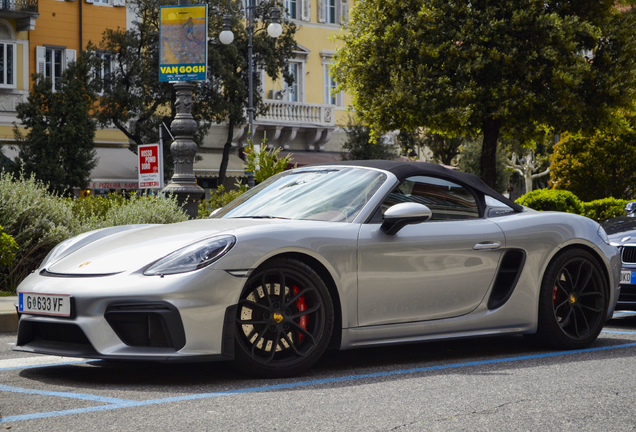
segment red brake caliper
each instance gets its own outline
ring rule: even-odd
[[[556,304],[557,296],[557,289],[558,289],[556,285],[555,285],[553,293],[553,303]]]
[[[296,304],[296,307],[299,312],[304,312],[307,308],[305,301],[304,296],[300,296]],[[305,330],[307,329],[308,319],[308,315],[304,315],[299,318],[299,325]],[[300,290],[297,286],[293,286],[293,292],[296,296]],[[299,342],[303,341],[302,340],[303,336],[299,331],[298,338]]]

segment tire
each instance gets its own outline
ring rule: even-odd
[[[587,251],[580,249],[569,249],[556,256],[549,265],[544,275],[540,292],[538,318],[537,339],[541,342],[556,349],[578,349],[586,347],[596,340],[604,325],[608,305],[607,295],[608,291],[602,269],[594,257]]]
[[[331,298],[325,284],[314,270],[300,261],[289,259],[278,259],[267,263],[265,267],[258,269],[248,280],[238,303],[235,333],[235,365],[241,370],[249,375],[272,378],[288,377],[299,374],[311,367],[322,355],[326,349],[332,334],[334,322],[334,310]]]

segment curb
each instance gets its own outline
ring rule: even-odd
[[[18,315],[14,305],[18,301],[18,297],[17,296],[13,297],[0,297],[0,333],[13,333],[17,332],[18,326]]]

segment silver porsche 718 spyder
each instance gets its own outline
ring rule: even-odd
[[[558,349],[579,349],[592,343],[613,313],[619,293],[620,259],[600,225],[586,217],[556,212],[535,212],[518,205],[484,185],[477,177],[432,164],[414,162],[362,161],[303,167],[282,173],[265,181],[207,219],[167,225],[120,226],[86,233],[61,243],[18,288],[20,317],[16,351],[102,359],[171,361],[234,360],[238,367],[253,375],[275,377],[296,375],[314,364],[328,348],[338,349],[501,334],[525,334]]]

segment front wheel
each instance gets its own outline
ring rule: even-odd
[[[603,272],[599,264],[589,252],[581,249],[570,249],[556,256],[548,267],[544,276],[540,293],[537,338],[548,345],[560,349],[577,349],[586,347],[596,339],[601,331],[605,320],[607,308],[607,288]]]
[[[333,330],[334,314],[332,300],[324,283],[315,271],[300,261],[289,259],[278,259],[257,270],[249,279],[239,301],[236,320],[235,339],[236,343],[235,356],[236,364],[240,369],[249,374],[264,377],[284,377],[296,375],[307,369],[317,361],[327,348]]]

